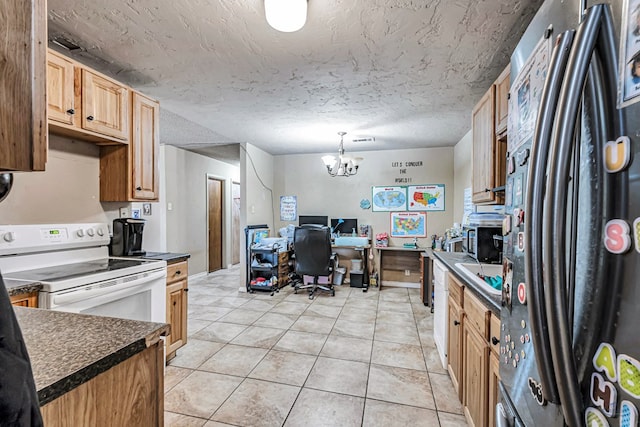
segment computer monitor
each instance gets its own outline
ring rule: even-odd
[[[359,232],[357,219],[353,218],[331,218],[331,227],[333,232],[336,233],[347,234],[351,234],[354,229],[358,235]]]
[[[307,224],[317,224],[325,226],[329,225],[328,224],[328,216],[314,215],[299,215],[298,220],[299,218],[299,226]]]

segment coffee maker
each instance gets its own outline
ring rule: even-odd
[[[126,218],[118,218],[113,221],[113,236],[111,240],[110,251],[112,256],[139,256],[147,254],[142,248],[142,244],[143,232],[145,221],[144,219]]]

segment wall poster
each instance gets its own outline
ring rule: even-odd
[[[280,221],[295,221],[297,218],[297,196],[280,196]]]
[[[408,211],[445,211],[445,185],[441,184],[433,184],[429,185],[408,186]]]
[[[390,212],[391,224],[391,228],[390,237],[426,237],[426,212]]]
[[[402,186],[391,186],[387,187],[379,186],[372,186],[372,211],[377,212],[406,211],[407,201],[407,188]]]
[[[620,108],[625,107],[640,100],[640,0],[625,0],[623,8],[621,32],[620,38],[619,69],[619,82],[620,86],[618,103]]]

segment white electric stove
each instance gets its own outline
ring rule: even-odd
[[[43,287],[39,297],[39,308],[158,322],[166,322],[166,261],[110,257],[108,247],[110,241],[107,225],[102,223],[78,224],[0,225],[0,273],[6,278],[27,282],[40,282]]]

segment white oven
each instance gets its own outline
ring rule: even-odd
[[[39,297],[39,307],[55,310],[158,322],[166,322],[166,261],[108,257],[109,236],[106,224],[87,224],[75,224],[0,226],[0,271],[5,278],[41,283],[43,287]]]

